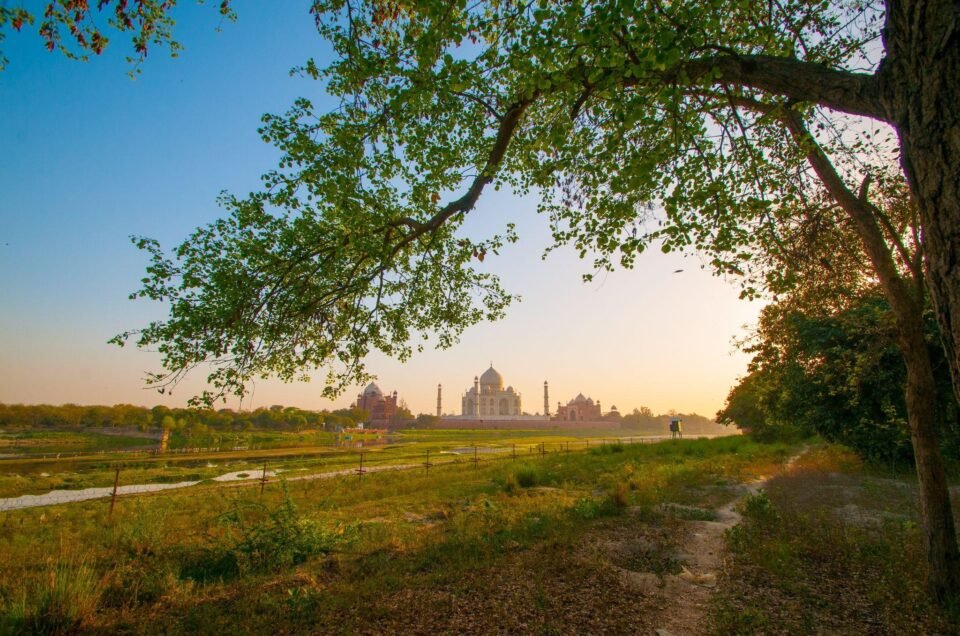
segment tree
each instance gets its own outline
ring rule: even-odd
[[[891,463],[913,459],[904,388],[907,373],[903,357],[895,343],[895,329],[889,304],[877,288],[869,287],[859,294],[845,299],[842,307],[827,307],[819,303],[807,304],[794,296],[784,297],[764,308],[756,335],[743,347],[754,354],[748,373],[730,392],[725,407],[717,416],[717,422],[748,428],[761,439],[789,439],[814,434],[848,445],[865,458]],[[935,319],[929,310],[924,316],[926,340],[935,369],[938,388],[937,425],[946,455],[956,458],[960,439],[960,414],[953,396]]]
[[[655,241],[665,250],[697,248],[710,254],[717,272],[744,273],[783,221],[808,208],[806,165],[853,222],[897,318],[899,345],[907,361],[907,401],[921,486],[933,592],[940,599],[960,590],[960,560],[930,414],[932,378],[918,321],[918,260],[896,263],[897,231],[884,226],[865,184],[859,196],[844,181],[860,160],[856,154],[830,156],[830,138],[843,139],[847,115],[889,125],[896,132],[903,171],[918,206],[925,263],[957,396],[960,386],[960,163],[960,116],[952,109],[960,94],[960,57],[954,5],[944,0],[889,1],[885,7],[857,1],[776,3],[682,2],[480,2],[469,6],[432,2],[330,0],[313,4],[320,30],[340,56],[327,70],[310,61],[301,69],[342,99],[339,110],[318,114],[304,98],[283,116],[267,116],[261,134],[283,152],[278,169],[264,176],[264,189],[245,198],[223,196],[229,217],[196,231],[170,258],[152,239],[135,239],[151,255],[150,276],[136,295],[170,303],[170,318],[115,338],[161,348],[164,368],[152,381],[165,390],[198,364],[213,362],[207,404],[228,392],[243,393],[246,380],[266,372],[290,381],[315,365],[331,368],[326,389],[331,394],[366,378],[361,359],[374,348],[404,359],[411,354],[411,335],[435,333],[439,346],[449,346],[466,326],[500,316],[513,297],[473,264],[515,237],[511,225],[495,236],[472,240],[456,231],[487,187],[540,191],[558,243],[571,243],[600,267],[631,266],[637,254]],[[873,55],[882,37],[882,60]]]

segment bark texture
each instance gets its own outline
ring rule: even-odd
[[[950,366],[954,392],[960,401],[960,252],[960,4],[955,0],[888,0],[884,38],[887,55],[878,75],[887,120],[897,128],[901,147],[901,162],[920,210],[929,286]]]

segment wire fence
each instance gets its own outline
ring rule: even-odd
[[[114,472],[113,485],[72,490],[56,490],[40,495],[25,495],[9,498],[0,498],[0,513],[44,506],[51,506],[103,499],[109,499],[109,513],[112,517],[116,499],[155,494],[171,490],[195,487],[194,491],[216,492],[224,488],[258,488],[262,494],[268,484],[284,480],[294,482],[341,478],[354,478],[360,482],[368,475],[384,472],[407,472],[420,471],[428,475],[432,470],[457,466],[476,469],[482,465],[497,462],[536,459],[594,449],[617,451],[626,445],[645,444],[669,441],[670,436],[633,436],[600,438],[558,442],[516,443],[505,445],[458,445],[442,449],[433,448],[398,454],[391,453],[389,446],[379,450],[332,451],[324,456],[305,456],[298,458],[310,462],[309,473],[295,472],[285,475],[282,466],[283,461],[298,461],[296,457],[260,459],[262,466],[227,473],[206,479],[194,479],[168,483],[123,484],[123,473],[128,464],[116,462],[104,467]]]

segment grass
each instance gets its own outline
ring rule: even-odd
[[[652,632],[657,609],[630,591],[629,573],[650,573],[662,582],[680,570],[684,528],[692,522],[715,520],[715,509],[738,497],[740,483],[775,474],[762,492],[742,501],[743,523],[728,533],[729,558],[713,608],[713,630],[725,634],[784,633],[955,633],[955,626],[928,604],[923,590],[922,539],[917,520],[915,485],[908,479],[891,479],[837,446],[815,446],[780,474],[796,447],[760,444],[742,437],[632,445],[581,440],[567,453],[565,437],[483,431],[459,439],[449,432],[427,431],[415,441],[364,451],[366,466],[413,465],[411,470],[269,484],[261,497],[258,485],[201,484],[188,490],[119,499],[112,519],[106,501],[0,513],[0,632],[230,632],[453,633],[501,631],[553,633]],[[254,478],[261,473],[259,456],[217,462],[146,462],[127,468],[135,479],[158,479],[247,468]],[[327,451],[326,455],[293,455],[276,461],[292,477],[356,465],[357,451]],[[509,453],[458,456],[442,451],[482,442],[511,449]],[[79,476],[109,475],[110,464],[100,462]],[[428,449],[433,467],[421,467]]]
[[[775,469],[790,452],[786,447],[760,445],[744,438],[632,446],[527,456],[487,456],[476,467],[464,457],[459,463],[407,471],[268,485],[262,497],[258,488],[215,485],[119,500],[113,518],[107,517],[107,501],[0,513],[0,613],[8,625],[26,625],[27,616],[41,616],[47,604],[41,591],[59,566],[48,555],[61,553],[68,563],[83,565],[91,574],[80,587],[91,590],[90,596],[64,596],[85,628],[108,631],[164,631],[175,630],[306,631],[337,625],[344,631],[389,631],[394,620],[437,620],[444,601],[419,590],[458,589],[472,597],[498,580],[519,595],[530,583],[513,569],[534,567],[527,558],[560,559],[546,568],[549,576],[572,575],[562,555],[597,524],[624,524],[628,510],[645,511],[665,502],[683,503],[693,491],[722,500],[730,499],[729,483]],[[557,609],[548,590],[529,590],[547,600],[521,610],[546,619]],[[588,561],[588,574],[599,582],[609,576],[601,565]]]
[[[721,581],[721,591],[716,600],[716,632],[724,634],[823,633],[850,634],[873,633],[955,633],[957,627],[929,603],[924,588],[924,555],[917,515],[917,495],[910,482],[877,479],[850,453],[836,446],[823,446],[804,455],[791,472],[772,478],[764,491],[746,499],[741,505],[744,521],[728,533],[728,546],[733,558]]]

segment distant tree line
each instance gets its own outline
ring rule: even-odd
[[[0,429],[10,430],[107,428],[120,427],[134,427],[143,431],[153,428],[163,428],[200,435],[212,431],[242,431],[251,430],[300,431],[317,428],[333,429],[339,426],[346,428],[355,426],[369,417],[367,410],[356,408],[314,411],[276,405],[249,411],[176,408],[157,406],[150,408],[125,404],[111,406],[51,405],[14,405],[0,404]]]

